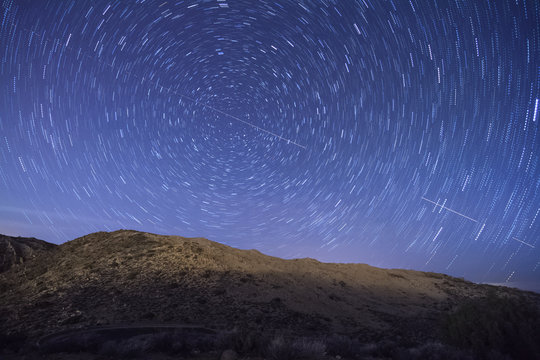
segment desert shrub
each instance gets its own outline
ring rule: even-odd
[[[348,336],[334,334],[331,336],[327,337],[325,341],[328,354],[336,356],[337,355],[344,357],[354,357],[358,355],[364,354],[368,354],[372,349],[370,346],[362,343],[356,339],[352,339]]]
[[[444,344],[434,342],[430,342],[420,346],[409,349],[402,349],[396,353],[395,358],[399,360],[473,360],[473,356],[469,352],[452,347]]]
[[[304,338],[296,340],[292,343],[293,348],[295,348],[300,359],[322,359],[326,352],[326,345],[323,341],[319,340],[315,340]]]
[[[202,254],[204,251],[200,246],[194,243],[192,243],[192,248],[191,246],[192,251],[196,253],[197,254]]]
[[[267,358],[273,360],[288,360],[307,359],[311,360],[324,358],[325,354],[326,346],[322,341],[303,338],[304,339],[298,339],[293,341],[284,339],[282,336],[278,336],[269,343],[266,354]]]
[[[188,354],[196,350],[203,351],[209,351],[215,349],[215,340],[213,334],[193,333],[177,330],[172,331],[160,331],[135,335],[120,334],[115,336],[91,332],[62,337],[57,340],[53,339],[41,345],[41,351],[47,353],[69,352],[68,353],[82,352],[99,353],[105,355],[116,357],[135,357],[150,353]]]
[[[268,345],[269,341],[267,337],[264,334],[246,329],[234,329],[233,331],[220,333],[216,341],[217,348],[225,350],[226,349],[231,349],[236,351],[237,353],[246,355],[249,354],[255,354],[257,355],[263,353]]]
[[[442,339],[447,343],[462,348],[471,349],[477,357],[483,359],[508,356],[515,359],[525,359],[540,358],[540,312],[536,305],[522,298],[499,297],[493,291],[485,297],[472,300],[462,305],[455,311],[446,316],[442,324]]]
[[[288,342],[282,337],[275,337],[270,343],[267,350],[267,357],[272,360],[290,360],[297,359],[298,355],[296,349]]]
[[[443,274],[431,272],[426,272],[423,274],[427,277],[439,279],[441,279],[445,277],[445,275]],[[464,281],[464,278],[459,278],[459,279]]]

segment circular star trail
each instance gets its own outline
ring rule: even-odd
[[[123,228],[186,236],[201,236],[241,248],[252,248],[283,257],[313,257],[326,261],[351,262],[443,272],[477,281],[537,281],[540,277],[540,112],[540,8],[535,0],[489,1],[334,1],[257,1],[253,0],[163,1],[2,1],[0,37],[0,232],[62,242],[90,232]]]

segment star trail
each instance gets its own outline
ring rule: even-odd
[[[307,1],[219,0],[195,1],[48,1],[2,0],[0,36],[0,233],[37,237],[57,244],[91,232],[124,228],[164,234],[199,236],[240,248],[252,248],[281,257],[313,257],[323,261],[367,263],[376,266],[442,272],[480,282],[524,281],[540,283],[540,120],[538,116],[540,93],[540,4],[534,0],[468,1],[329,0]]]

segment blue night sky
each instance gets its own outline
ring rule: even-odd
[[[540,282],[540,5],[534,0],[454,0],[316,0],[54,1],[3,0],[0,15],[0,234],[34,236],[57,244],[91,232],[124,228],[164,234],[199,236],[240,248],[252,248],[281,257],[313,257],[323,261],[368,263],[377,266],[442,272],[476,281],[503,282]]]

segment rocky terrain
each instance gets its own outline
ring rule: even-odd
[[[540,304],[540,295],[508,288],[481,285],[441,274],[404,270],[382,269],[363,264],[344,264],[322,263],[312,259],[285,260],[265,255],[255,250],[240,250],[201,238],[166,236],[127,230],[94,233],[57,246],[33,239],[10,238],[0,249],[0,258],[12,260],[0,276],[0,333],[7,342],[17,342],[26,349],[35,349],[36,341],[64,332],[68,333],[83,329],[97,329],[103,333],[107,328],[177,327],[202,328],[209,334],[241,329],[243,333],[317,339],[331,335],[345,336],[363,344],[375,343],[389,339],[414,344],[438,341],[441,318],[468,300],[487,297],[489,293],[509,298],[518,297],[530,303]],[[12,347],[9,351],[22,351]]]
[[[55,244],[48,243],[44,241],[33,238],[15,237],[6,236],[0,234],[0,273],[8,270],[14,265],[23,263],[28,260],[34,258],[51,251],[57,247]]]

